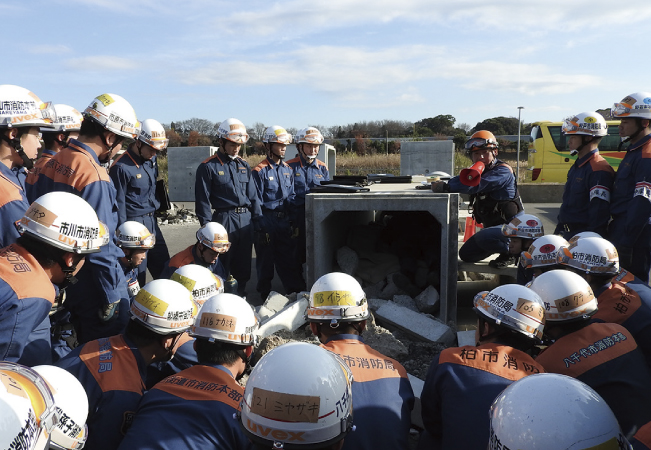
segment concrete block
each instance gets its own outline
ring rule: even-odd
[[[407,308],[413,311],[419,312],[419,310],[417,306],[416,301],[409,296],[407,295],[394,295],[392,301],[393,299],[393,302],[399,305]]]
[[[458,346],[460,347],[469,345],[476,346],[475,335],[475,330],[467,330],[465,331],[458,331],[457,336]]]
[[[276,313],[280,311],[288,305],[290,301],[287,297],[272,290],[262,306],[271,312]]]
[[[353,275],[356,273],[359,263],[359,258],[356,252],[350,248],[345,246],[338,249],[336,254],[337,262],[343,273]]]
[[[257,307],[256,306],[256,311],[258,314],[261,321],[262,323],[271,317],[277,313],[266,308],[262,305],[261,305]]]
[[[168,159],[168,175],[169,195],[171,202],[195,202],[194,190],[196,174],[196,170],[200,163],[214,154],[218,149],[217,147],[207,146],[198,146],[196,147],[168,147],[167,151]]]
[[[377,298],[368,298],[367,300],[369,304],[369,309],[370,307],[371,311],[375,311],[381,307],[384,303],[388,302],[388,300],[381,299]]]
[[[423,141],[401,142],[401,175],[427,175],[435,171],[442,171],[452,175],[454,171],[454,144],[452,140],[439,140],[435,141]]]
[[[421,413],[422,409],[421,404],[421,396],[424,385],[424,381],[408,373],[408,378],[410,382],[412,389],[414,393],[415,399],[414,407],[411,413],[411,421],[412,425],[417,427],[420,429],[424,429]]]
[[[305,312],[308,305],[308,299],[302,298],[288,305],[279,312],[265,322],[261,324],[257,334],[263,338],[281,330],[295,331],[306,322],[305,317]]]
[[[373,298],[378,299],[382,290],[386,283],[385,279],[374,284],[363,287],[363,289],[366,295],[367,299]],[[362,283],[359,284],[363,285]]]
[[[392,274],[387,277],[387,284],[380,293],[379,297],[383,299],[393,299],[394,296],[399,295],[403,295],[405,294],[404,290],[399,287],[396,283],[394,279],[394,274]]]
[[[428,342],[435,342],[450,346],[454,344],[455,336],[450,327],[444,323],[432,319],[391,302],[387,302],[375,312],[376,320],[390,324],[398,328],[417,339]]]
[[[440,299],[438,291],[433,286],[429,286],[415,298],[415,303],[417,307],[420,312],[428,313],[432,314],[438,312],[440,305]]]

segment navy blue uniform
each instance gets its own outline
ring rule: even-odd
[[[449,192],[469,194],[473,200],[473,215],[476,221],[486,227],[491,227],[496,225],[508,223],[512,217],[523,210],[517,192],[516,180],[511,166],[496,158],[491,164],[487,166],[481,175],[479,184],[475,186],[468,186],[463,184],[458,176],[452,177],[448,182]]]
[[[558,217],[558,224],[554,234],[559,234],[568,240],[576,234],[585,231],[593,231],[603,236],[607,236],[607,227],[610,217],[610,198],[614,177],[614,170],[596,149],[581,158],[577,159],[568,172],[567,179],[563,194],[563,198]]]
[[[41,170],[40,174],[30,173],[26,181],[33,186],[27,191],[34,199],[48,192],[57,191],[69,192],[79,196],[88,202],[96,212],[99,220],[107,226],[111,240],[98,252],[87,255],[85,263],[77,275],[78,283],[66,287],[67,297],[63,307],[71,312],[71,320],[78,334],[79,341],[83,343],[99,338],[122,333],[129,318],[129,298],[123,271],[117,259],[125,255],[118,246],[115,234],[118,219],[115,188],[105,168],[100,165],[98,157],[93,150],[78,140],[71,139],[68,147],[62,150],[50,159]],[[116,317],[108,322],[102,322],[97,314],[101,307],[120,302]]]
[[[258,193],[262,203],[263,220],[261,226],[262,232],[269,235],[270,242],[266,245],[256,241],[255,247],[256,253],[256,266],[258,278],[257,289],[264,301],[271,289],[271,283],[274,276],[274,266],[281,280],[286,293],[300,292],[306,288],[302,275],[302,269],[299,262],[295,257],[295,240],[291,239],[292,231],[292,220],[295,220],[296,214],[293,169],[283,162],[275,164],[269,157],[253,169],[253,176]]]
[[[149,269],[153,279],[158,279],[163,268],[163,265],[170,257],[166,243],[155,217],[155,212],[160,208],[160,203],[156,196],[156,182],[158,175],[158,167],[156,154],[151,160],[145,160],[133,151],[131,146],[127,151],[120,156],[112,165],[109,172],[116,189],[116,198],[118,209],[118,226],[127,221],[135,221],[144,225],[155,237],[155,245],[152,249],[148,250],[147,257],[138,267],[138,281],[143,286],[146,282],[146,270]]]
[[[592,323],[583,328],[559,338],[536,358],[537,362],[543,366],[546,372],[571,376],[585,383],[596,391],[607,403],[615,415],[624,434],[630,439],[637,429],[651,420],[651,375],[645,359],[630,332],[620,325],[612,323]]]
[[[295,158],[286,162],[292,168],[294,176],[294,188],[296,196],[295,200],[296,210],[293,225],[299,228],[299,235],[296,244],[296,256],[301,263],[306,262],[306,236],[305,213],[305,198],[314,186],[320,185],[322,181],[330,181],[329,172],[327,166],[322,161],[315,159],[310,163],[300,154]]]
[[[405,368],[396,361],[381,354],[365,344],[359,335],[342,334],[331,337],[322,347],[341,356],[353,373],[354,382],[352,388],[353,412],[354,420],[357,430],[347,435],[344,442],[343,450],[408,450],[408,438],[411,421],[411,413],[414,403],[414,396]]]
[[[225,450],[247,450],[253,447],[233,416],[238,411],[244,390],[235,380],[229,369],[220,365],[197,365],[163,380],[143,396],[132,424],[122,442],[119,448],[126,450],[175,450],[179,449],[192,450],[216,449]]]
[[[56,365],[68,371],[78,379],[88,395],[89,411],[87,420],[88,436],[85,448],[97,450],[113,450],[117,448],[132,420],[139,402],[145,391],[144,379],[146,371],[145,363],[138,348],[123,335],[109,337],[90,342],[76,349],[59,361]]]
[[[0,248],[5,247],[15,242],[20,235],[15,226],[15,222],[21,219],[26,211],[30,207],[25,192],[25,186],[24,181],[17,172],[9,168],[4,164],[0,162]]]
[[[488,343],[477,347],[471,346],[448,348],[435,357],[429,368],[421,396],[423,423],[426,431],[427,445],[423,439],[418,448],[440,450],[445,449],[484,450],[488,447],[490,425],[488,411],[494,399],[511,383],[529,375],[544,372],[543,368],[527,354],[511,347],[496,343]]]
[[[477,262],[497,253],[503,254],[508,253],[509,238],[502,233],[502,226],[500,225],[480,230],[468,239],[459,250],[459,257],[466,262]]]
[[[226,155],[220,151],[201,163],[196,171],[195,194],[195,210],[201,225],[211,221],[222,224],[227,231],[231,245],[230,250],[222,256],[222,262],[227,273],[233,276],[238,282],[238,295],[245,296],[246,284],[251,276],[251,265],[254,227],[251,222],[260,223],[262,219],[259,199],[252,175],[252,170],[246,161],[239,157],[232,160]]]
[[[617,170],[613,187],[610,211],[612,219],[608,227],[608,238],[616,247],[620,255],[632,253],[632,264],[626,268],[639,278],[645,282],[649,282],[649,271],[651,267],[651,217],[651,134],[629,146],[625,155]]]

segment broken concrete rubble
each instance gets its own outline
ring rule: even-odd
[[[440,305],[440,299],[438,291],[434,287],[430,285],[423,291],[418,295],[414,299],[419,311],[432,314],[438,312]]]
[[[382,322],[390,324],[402,330],[417,339],[432,342],[438,342],[449,346],[453,345],[455,338],[454,334],[449,326],[439,321],[430,319],[421,314],[415,312],[391,302],[386,302],[375,312],[376,318]]]

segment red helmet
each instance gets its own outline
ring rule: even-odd
[[[490,132],[486,130],[481,130],[476,132],[466,141],[465,145],[465,149],[470,152],[478,150],[489,149],[498,149],[498,143],[494,135]]]

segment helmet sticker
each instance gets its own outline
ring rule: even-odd
[[[355,299],[351,291],[322,291],[314,294],[314,307],[325,306],[355,306],[356,304]]]
[[[25,213],[25,217],[29,217],[36,222],[46,227],[51,227],[58,216],[41,205],[35,201],[32,204]]]
[[[237,317],[214,313],[205,313],[205,312],[201,314],[199,326],[203,328],[208,328],[225,331],[234,332],[236,327],[237,321]]]
[[[134,300],[137,303],[141,305],[145,308],[160,316],[163,316],[167,310],[170,305],[144,289],[141,289],[138,294]]]
[[[104,104],[104,106],[107,106],[113,103],[114,103],[115,100],[108,94],[103,94],[99,96],[98,95],[97,100],[98,100]]]
[[[179,283],[184,286],[184,287],[190,291],[193,291],[196,281],[190,278],[175,272],[175,274],[174,272],[170,278],[170,279]]]
[[[251,399],[250,409],[252,413],[275,420],[287,422],[318,423],[320,407],[320,397],[316,396],[300,395],[274,392],[255,387]],[[345,390],[344,398],[342,401],[348,402],[348,390]]]

